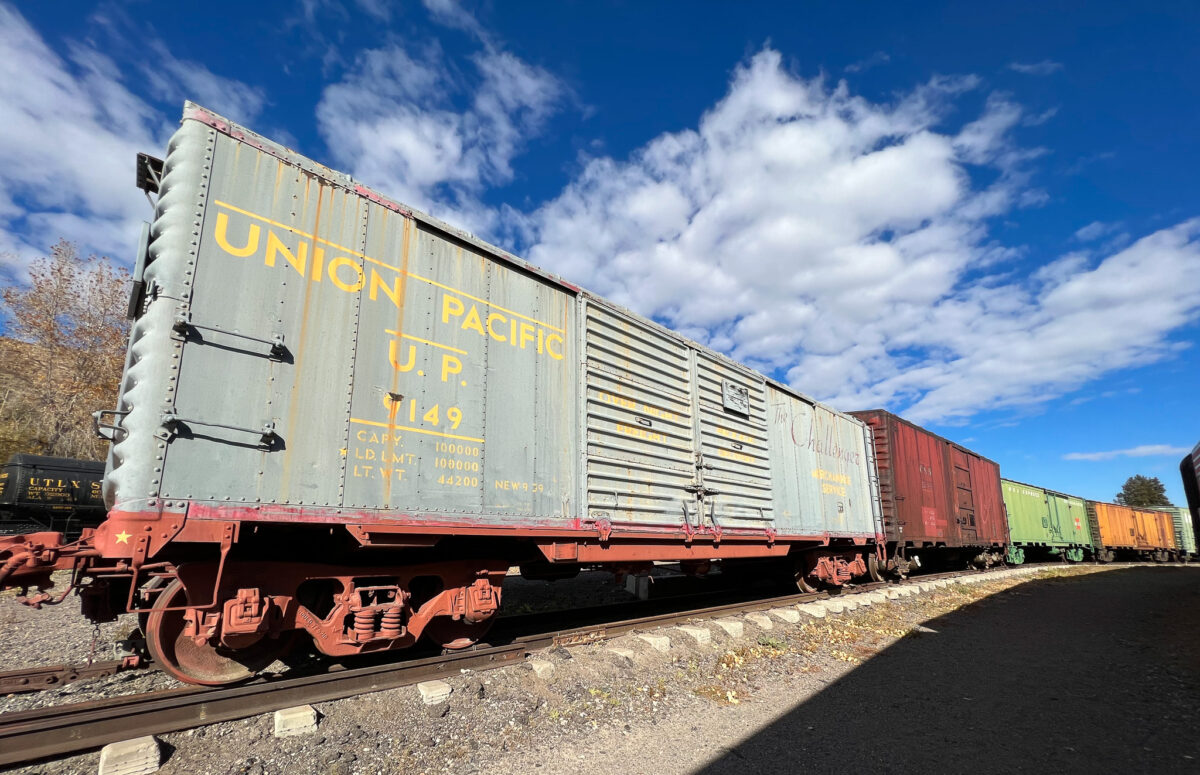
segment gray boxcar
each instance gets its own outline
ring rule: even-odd
[[[137,315],[115,418],[105,492],[111,512],[92,542],[107,561],[133,560],[134,589],[150,577],[137,569],[159,561],[184,589],[151,594],[157,606],[217,617],[216,632],[306,629],[327,654],[404,646],[424,632],[445,645],[464,646],[495,613],[504,569],[516,562],[531,572],[593,564],[638,571],[652,561],[677,560],[698,571],[714,560],[785,559],[801,587],[847,581],[878,561],[879,507],[870,436],[865,426],[692,341],[563,281],[448,225],[382,197],[358,183],[189,103],[162,169],[156,212],[136,271]],[[405,603],[388,623],[366,616],[349,630],[356,589],[367,599],[383,590]],[[213,662],[163,654],[181,678],[219,683],[238,672],[198,675]],[[179,626],[166,611],[158,621],[164,652]],[[329,579],[325,600],[309,600],[296,588]],[[438,591],[426,600],[415,588],[429,576]],[[236,616],[220,606],[262,599]]]

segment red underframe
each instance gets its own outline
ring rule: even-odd
[[[445,515],[366,511],[327,508],[272,505],[230,505],[168,500],[151,504],[162,509],[139,511],[113,511],[97,531],[94,544],[103,556],[150,558],[171,542],[237,542],[238,533],[257,524],[344,527],[364,546],[397,547],[431,546],[443,537],[456,536],[533,539],[548,561],[570,563],[614,563],[640,561],[770,557],[785,556],[793,546],[816,547],[834,545],[840,548],[882,546],[884,536],[864,533],[777,534],[771,529],[715,528],[686,529],[680,525],[628,525],[572,518],[559,521],[540,519],[517,524],[498,524],[484,521],[507,519],[498,515],[480,515],[468,520],[448,519]]]

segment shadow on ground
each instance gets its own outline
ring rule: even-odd
[[[1115,570],[1091,575],[1035,580],[925,623],[932,630],[902,639],[699,771],[707,774],[752,772],[876,773],[1007,772],[1200,772],[1200,568],[1175,566]]]

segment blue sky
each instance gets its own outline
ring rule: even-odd
[[[187,97],[484,237],[846,410],[885,405],[999,461],[1007,476],[1105,500],[1133,473],[1159,476],[1179,503],[1178,461],[1200,437],[1200,325],[1200,81],[1200,8],[1193,3],[967,4],[465,3],[306,0],[298,3],[107,3],[0,3],[0,280],[18,283],[29,260],[62,236],[127,263],[149,206],[131,182],[135,151],[161,155]]]

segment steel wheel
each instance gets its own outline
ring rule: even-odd
[[[445,649],[452,650],[460,650],[476,644],[490,629],[497,617],[493,616],[481,622],[471,623],[461,619],[455,620],[448,616],[438,616],[431,619],[424,628],[422,635]]]
[[[807,561],[802,557],[797,557],[795,561],[794,570],[794,579],[796,587],[801,593],[810,593],[817,592],[820,586],[820,582],[812,576]]]
[[[166,611],[162,609],[186,606],[186,593],[181,581],[175,580],[158,596],[146,620],[146,645],[154,660],[165,671],[184,682],[205,685],[220,685],[240,682],[253,677],[287,651],[293,640],[286,636],[276,639],[264,636],[243,648],[231,649],[206,642],[200,645],[182,634],[184,627],[184,610]]]
[[[879,561],[876,553],[872,552],[867,557],[868,576],[874,582],[882,582],[886,580],[886,575],[884,569]]]

